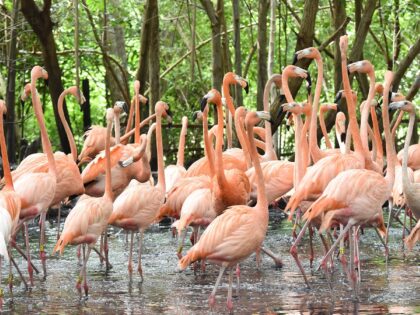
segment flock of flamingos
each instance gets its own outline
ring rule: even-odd
[[[288,201],[289,220],[295,220],[293,232],[295,240],[290,250],[308,286],[308,281],[298,255],[298,245],[307,230],[311,244],[311,267],[314,256],[312,246],[314,228],[318,231],[325,252],[319,267],[328,275],[334,262],[334,252],[338,248],[338,257],[356,294],[361,276],[358,243],[361,228],[375,228],[388,256],[387,229],[391,222],[393,205],[410,217],[411,234],[404,239],[410,250],[420,237],[420,144],[410,145],[416,112],[415,106],[400,93],[390,93],[394,73],[386,71],[383,85],[376,83],[373,64],[366,60],[347,65],[347,35],[340,38],[343,88],[335,102],[345,97],[348,111],[348,126],[346,130],[346,116],[341,112],[337,114],[335,132],[341,148],[333,149],[322,118],[325,111],[338,109],[336,104],[319,105],[323,76],[323,64],[319,51],[312,47],[296,52],[295,61],[306,58],[315,60],[318,71],[314,97],[311,92],[311,80],[308,72],[294,65],[287,66],[281,75],[273,75],[267,83],[264,95],[264,111],[249,111],[242,107],[235,108],[228,87],[238,84],[247,90],[248,82],[231,72],[224,75],[223,92],[227,113],[231,114],[241,148],[230,148],[223,152],[224,124],[223,100],[220,92],[213,88],[201,100],[201,109],[194,116],[202,121],[206,155],[194,163],[186,170],[183,165],[187,118],[183,117],[177,165],[164,166],[161,119],[172,121],[169,105],[162,101],[155,103],[155,113],[141,122],[139,107],[148,100],[139,94],[140,82],[134,82],[135,97],[129,113],[126,134],[120,137],[119,117],[125,106],[121,102],[106,111],[106,127],[93,126],[87,133],[81,154],[77,154],[75,143],[62,109],[65,95],[72,94],[81,101],[83,97],[75,86],[65,90],[59,98],[59,112],[71,145],[71,154],[53,153],[45,125],[40,99],[36,89],[36,80],[49,77],[46,71],[36,65],[31,71],[31,83],[25,87],[24,97],[30,96],[41,133],[43,153],[33,154],[24,159],[15,171],[10,171],[3,129],[3,115],[6,111],[5,103],[0,100],[0,139],[4,173],[0,195],[0,284],[2,263],[10,262],[10,274],[14,265],[24,283],[32,287],[34,267],[29,248],[28,223],[40,215],[39,255],[46,276],[45,223],[47,210],[75,195],[80,197],[66,219],[53,251],[63,253],[67,245],[77,245],[82,267],[76,285],[81,298],[88,295],[86,265],[93,249],[109,268],[107,233],[108,224],[130,232],[128,272],[133,273],[133,248],[134,234],[140,232],[138,248],[138,271],[143,281],[141,257],[143,233],[150,225],[168,217],[176,219],[173,224],[179,234],[178,269],[183,270],[191,266],[205,268],[205,262],[220,265],[220,272],[209,300],[210,307],[215,305],[217,289],[223,275],[228,270],[229,287],[226,307],[232,311],[232,285],[234,271],[239,279],[241,262],[255,252],[259,265],[261,252],[270,255],[279,265],[282,261],[263,245],[268,225],[268,205],[282,197]],[[268,98],[273,84],[282,91],[287,101],[282,107],[295,131],[295,162],[278,160],[273,147]],[[357,96],[350,88],[349,73],[366,73],[371,81],[367,99],[360,104],[361,120],[357,122],[356,111]],[[295,102],[288,87],[288,79],[298,77],[307,80],[308,100],[302,103]],[[397,155],[394,146],[396,129],[405,111],[409,114],[409,124],[403,151]],[[150,140],[154,131],[156,138],[158,177],[155,185],[150,168]],[[23,274],[11,254],[12,247],[28,262],[29,282]],[[327,149],[320,149],[317,142],[318,109]],[[193,227],[192,246],[184,255],[182,250],[188,226]],[[207,116],[212,105],[217,112],[217,125],[209,130]],[[391,131],[388,110],[400,110],[399,119]],[[376,112],[381,108],[386,155]],[[16,243],[16,235],[23,228],[26,250]],[[388,200],[390,212],[388,224],[384,223],[383,206]],[[140,133],[140,128],[153,120],[147,135]],[[226,131],[229,148],[231,144],[232,127],[228,124]],[[0,285],[0,311],[3,303],[4,291]],[[13,288],[13,278],[9,276],[9,289]],[[87,163],[81,174],[78,167]],[[135,142],[127,143],[133,133]],[[265,128],[257,126],[265,120]],[[100,249],[95,247],[100,238]],[[413,229],[411,222],[418,220]],[[133,116],[135,128],[131,130]]]

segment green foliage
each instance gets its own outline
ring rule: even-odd
[[[191,78],[191,57],[186,58],[161,80],[161,90],[162,100],[167,101],[175,114],[174,121],[179,124],[183,115],[191,117],[191,113],[199,108],[198,101],[211,87],[211,42],[199,48],[196,55],[199,66],[195,65],[194,79]],[[141,28],[145,1],[124,0],[98,1],[88,0],[87,4],[93,16],[96,27],[103,35],[105,2],[106,4],[107,27],[122,26],[124,31],[125,47],[127,55],[127,69],[131,87],[138,65]],[[192,1],[159,1],[160,33],[160,59],[161,73],[171,66],[185,53],[190,50],[191,37]],[[80,21],[80,77],[90,79],[91,91],[91,114],[93,124],[104,124],[104,108],[111,106],[109,92],[105,83],[105,70],[101,54],[85,12],[80,1],[79,9]],[[18,38],[16,111],[17,128],[19,136],[31,141],[39,135],[29,101],[23,107],[17,99],[24,85],[29,79],[30,70],[34,64],[43,65],[40,45],[23,16],[20,14],[17,22]],[[372,32],[379,38],[383,46],[384,36],[387,40],[388,52],[392,59],[395,20],[397,13],[400,19],[401,35],[401,50],[398,59],[394,65],[394,71],[398,68],[399,61],[405,57],[410,47],[417,39],[420,29],[415,1],[401,0],[399,12],[394,12],[395,1],[381,1],[381,11],[376,9],[371,26]],[[64,86],[68,87],[75,84],[74,31],[74,21],[73,0],[53,2],[52,9],[52,18],[55,23],[54,34],[58,51]],[[278,0],[275,52],[275,71],[280,72],[292,59],[299,27],[283,2]],[[242,60],[243,66],[257,38],[258,0],[240,1]],[[321,0],[316,23],[316,36],[321,42],[334,32],[329,1]],[[1,32],[0,49],[0,94],[4,93],[7,71],[10,19],[6,18],[0,27],[5,29]],[[386,60],[369,33],[364,48],[364,58],[371,60],[375,67],[378,82],[382,81],[386,68]],[[43,83],[39,87],[44,106],[48,131],[55,149],[60,149],[50,98]],[[78,147],[82,145],[83,125],[80,105],[68,96],[67,104],[73,129]],[[196,45],[211,37],[210,22],[199,1],[195,1],[197,4]],[[325,79],[321,102],[332,101],[334,93],[333,60],[323,53],[325,73]],[[256,108],[257,54],[253,54],[247,78],[250,82],[250,94],[244,97],[244,105],[249,108]],[[414,79],[419,65],[418,57],[407,71],[399,89],[406,94]],[[169,132],[165,147],[169,150],[168,162],[175,161],[179,130]],[[346,0],[347,14],[353,19],[347,27],[351,45],[355,35],[354,3]],[[225,1],[225,17],[228,31],[233,27],[231,1]],[[290,132],[282,135],[286,152],[292,152],[293,134]],[[197,142],[190,138],[193,134],[199,134],[198,129],[188,132],[187,147],[202,147],[198,136]],[[293,10],[301,18],[304,1],[293,1]],[[229,32],[228,36],[230,57],[233,65],[233,32]],[[5,0],[5,8],[9,13],[12,8],[12,0]],[[327,47],[333,54],[335,49],[333,44]],[[311,73],[315,74],[315,63],[310,68]],[[303,92],[296,99],[303,100],[305,96]],[[120,61],[117,55],[112,57]],[[356,89],[356,81],[352,85]]]

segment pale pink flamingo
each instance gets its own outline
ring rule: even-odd
[[[330,228],[332,224],[338,222],[346,225],[335,242],[321,262],[321,266],[325,266],[326,259],[330,256],[338,245],[340,241],[353,226],[367,225],[372,225],[378,228],[384,238],[387,233],[383,218],[382,206],[389,197],[393,184],[395,173],[395,151],[391,142],[391,135],[389,126],[388,103],[389,99],[388,94],[393,77],[393,73],[389,71],[385,74],[384,95],[384,99],[382,111],[388,161],[387,166],[387,174],[385,178],[380,174],[372,170],[360,169],[347,170],[337,175],[328,185],[323,193],[313,204],[311,208],[305,214],[304,218],[310,221],[319,216],[322,216],[322,223],[320,228],[320,232]],[[353,269],[350,269],[353,285],[356,277]],[[350,245],[353,241],[350,232]]]
[[[33,270],[30,257],[28,221],[40,215],[40,242],[39,249],[45,277],[46,273],[45,237],[45,223],[46,213],[54,198],[57,185],[57,173],[56,164],[44,120],[41,103],[36,88],[36,80],[40,78],[48,79],[48,73],[39,66],[35,66],[31,72],[31,91],[32,101],[36,117],[40,128],[43,150],[47,157],[48,163],[48,173],[27,173],[14,182],[15,190],[20,197],[22,204],[20,214],[21,223],[15,228],[14,235],[22,223],[25,228],[25,240],[27,253],[28,269],[30,280],[30,284],[33,285]]]
[[[11,259],[10,253],[10,249],[8,248],[12,233],[18,223],[21,206],[21,201],[19,196],[14,189],[13,180],[11,175],[3,126],[3,116],[7,110],[6,106],[3,100],[0,100],[0,143],[5,183],[5,187],[0,192],[0,313],[2,310],[4,293],[1,286],[2,262],[3,260],[8,261]]]
[[[113,207],[113,197],[111,179],[111,164],[110,153],[111,133],[114,114],[112,109],[107,109],[106,120],[107,118],[107,135],[105,139],[106,181],[106,185],[104,195],[98,198],[94,197],[87,197],[79,201],[71,211],[66,219],[62,233],[54,248],[53,253],[59,251],[61,255],[68,244],[75,245],[83,244],[83,266],[77,281],[76,286],[80,296],[82,296],[82,280],[85,295],[88,296],[88,289],[86,267],[91,251],[101,234],[106,230],[109,217],[111,215]]]
[[[186,174],[186,170],[184,166],[184,160],[185,140],[187,133],[188,119],[185,115],[182,119],[182,126],[180,134],[178,149],[177,156],[177,163],[174,165],[168,165],[165,169],[166,192],[169,192],[175,183]]]
[[[226,268],[230,268],[229,279],[229,285],[227,301],[227,306],[229,310],[233,310],[232,295],[232,267],[236,265],[258,249],[264,240],[268,224],[268,203],[265,195],[264,188],[263,177],[254,141],[253,130],[253,126],[260,122],[260,118],[269,119],[269,114],[264,112],[248,112],[246,119],[246,123],[252,159],[252,161],[257,170],[259,181],[258,188],[258,200],[255,207],[251,207],[243,205],[237,205],[229,208],[212,222],[204,232],[200,239],[179,262],[179,268],[183,270],[187,268],[189,264],[201,259],[206,259],[216,264],[221,266],[219,275],[212,293],[209,299],[210,308],[215,305],[216,295],[217,288]]]
[[[158,166],[158,182],[156,186],[144,185],[134,185],[127,188],[114,202],[114,208],[109,218],[108,223],[131,231],[131,235],[130,252],[128,268],[129,272],[132,273],[132,255],[134,231],[140,231],[140,236],[138,254],[139,254],[138,271],[143,281],[143,275],[141,263],[141,257],[143,237],[144,231],[153,223],[160,208],[164,203],[166,191],[165,184],[162,135],[161,119],[163,117],[169,120],[173,119],[169,116],[169,105],[160,101],[155,105],[156,119],[156,139]]]

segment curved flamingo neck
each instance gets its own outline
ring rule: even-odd
[[[184,159],[185,145],[185,141],[187,133],[187,127],[188,123],[187,120],[183,120],[182,123],[182,130],[181,128],[179,143],[177,157],[177,166],[179,166],[183,167],[184,165]]]
[[[150,126],[150,127],[147,134],[147,141],[146,152],[146,156],[149,163],[151,159],[151,143],[152,135],[156,128],[156,124],[155,123]]]
[[[134,134],[135,130],[135,128],[133,128],[127,133],[122,136],[120,140],[121,143],[126,144],[126,143],[130,137]],[[156,113],[151,115],[146,118],[140,123],[139,128],[140,129],[150,122],[151,120],[156,118]]]
[[[217,179],[218,183],[221,188],[227,184],[224,172],[222,152],[223,140],[224,118],[221,101],[218,99],[215,104],[216,106],[218,121],[218,125],[216,141],[216,149],[215,151],[216,155],[215,160],[216,158],[216,171]]]
[[[230,89],[231,81],[226,75],[223,79],[222,88],[223,95],[225,99],[227,110],[228,124],[226,130],[227,128],[227,136],[228,148],[232,148],[232,131],[231,120],[234,116],[235,112],[235,107],[232,99],[230,93]]]
[[[57,178],[57,173],[56,166],[52,150],[52,147],[48,135],[46,128],[40,99],[36,89],[36,80],[31,80],[31,93],[32,101],[35,113],[40,128],[43,150],[45,154],[46,154],[49,166],[48,172]]]
[[[379,125],[377,117],[375,108],[371,106],[371,113],[373,129],[373,133],[376,144],[377,160],[381,167],[382,169],[383,163],[383,149],[382,140],[379,128]]]
[[[106,165],[105,184],[105,188],[104,197],[106,197],[112,200],[113,200],[112,184],[111,179],[111,166],[110,149],[111,141],[112,123],[112,119],[110,122],[108,119],[107,124],[107,132],[105,142],[105,149]]]
[[[114,122],[115,126],[114,125],[115,131],[115,142],[116,144],[120,144],[120,114],[118,113],[119,114],[115,114],[114,118]]]
[[[391,84],[393,80],[393,73],[389,71],[385,75],[384,93],[382,109],[382,117],[385,136],[386,149],[387,157],[387,170],[386,179],[388,183],[389,189],[391,190],[393,186],[395,178],[395,166],[396,154],[392,140],[390,129],[388,108],[389,104],[389,92]]]
[[[408,174],[408,155],[409,147],[411,142],[415,121],[416,115],[414,111],[410,112],[408,129],[407,134],[405,140],[403,155],[402,172],[402,178],[404,191],[406,192],[411,188],[412,184],[409,179]]]
[[[268,218],[268,203],[265,191],[264,179],[262,170],[258,156],[255,143],[254,136],[254,131],[253,133],[254,125],[252,124],[247,124],[247,131],[248,139],[250,146],[250,153],[257,177],[257,202],[256,207],[261,210],[261,214]]]
[[[285,74],[283,71],[282,78],[282,86],[285,97],[288,103],[290,103],[294,102],[294,100],[289,87],[288,82],[289,77],[286,72]]]
[[[239,115],[238,111],[235,112],[235,117],[234,122],[237,135],[239,141],[242,148],[244,154],[243,154],[247,164],[247,168],[249,168],[252,166],[251,159],[249,155],[249,145],[247,141],[245,140],[245,136],[244,123],[242,119]]]
[[[159,110],[156,114],[156,145],[157,151],[158,173],[158,185],[160,189],[164,192],[166,191],[165,177],[164,172],[165,164],[164,166],[163,153],[162,132],[162,128],[161,124],[162,118],[162,114]]]
[[[140,106],[138,90],[136,88],[135,95],[135,125],[134,142],[138,144],[139,142],[140,144],[140,120],[141,122],[140,115]]]
[[[72,157],[75,162],[77,161],[77,150],[74,138],[71,130],[67,121],[65,117],[63,108],[64,100],[65,96],[67,95],[67,91],[63,91],[60,95],[58,101],[58,112],[60,119],[61,122],[65,130],[66,134],[70,147]]]
[[[309,146],[313,160],[316,162],[324,156],[318,145],[317,140],[317,119],[318,109],[321,91],[322,87],[323,73],[323,64],[322,59],[319,57],[315,59],[317,66],[318,73],[314,98],[312,106],[312,111],[310,123],[309,140]]]
[[[368,140],[368,132],[367,127],[368,123],[369,113],[370,112],[369,107],[371,107],[371,103],[374,97],[375,93],[375,76],[373,71],[372,71],[368,73],[368,75],[370,79],[370,84],[368,96],[366,101],[366,105],[362,108],[362,116],[361,120],[360,133],[362,141],[363,146],[365,151],[369,151]]]
[[[210,172],[210,177],[213,178],[216,174],[215,170],[214,155],[214,150],[212,146],[212,140],[210,135],[209,137],[208,126],[208,110],[203,111],[203,122],[202,120],[203,128],[203,134],[205,149],[205,154],[207,158]]]
[[[14,190],[13,181],[11,174],[7,151],[6,143],[4,133],[3,111],[0,111],[0,141],[2,160],[3,164],[3,168],[5,183],[5,189],[9,189]]]
[[[346,103],[348,108],[349,118],[349,128],[353,139],[355,151],[359,154],[365,156],[363,147],[362,142],[359,131],[359,126],[357,122],[356,113],[356,108],[352,96],[350,83],[347,70],[347,62],[346,51],[342,51],[341,58],[342,75],[344,92],[346,99]]]
[[[273,146],[272,133],[271,124],[268,120],[264,122],[265,126],[265,152],[264,156],[268,157],[271,160],[277,160],[277,156]],[[270,111],[269,100],[270,93],[273,82],[273,77],[271,77],[267,82],[264,90],[263,97],[263,101],[264,111],[268,112]]]
[[[310,162],[310,150],[309,146],[308,137],[307,136],[310,125],[311,117],[312,110],[310,108],[309,111],[305,113],[305,121],[301,130],[301,140],[300,145],[302,149],[302,170],[304,174],[306,171],[307,166],[309,166]],[[311,96],[308,97],[308,102],[311,102]],[[318,145],[317,147],[320,152]]]
[[[325,123],[324,117],[324,113],[326,113],[321,109],[319,113],[319,122],[322,133],[325,140],[325,144],[328,149],[332,149],[333,148],[329,138]]]

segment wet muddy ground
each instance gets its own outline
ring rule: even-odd
[[[75,247],[68,245],[63,256],[50,257],[47,261],[48,277],[43,281],[41,275],[35,276],[35,286],[27,292],[16,275],[14,297],[11,299],[5,283],[6,270],[3,270],[3,286],[6,292],[3,313],[28,314],[202,314],[210,313],[207,301],[218,274],[218,268],[209,264],[205,273],[198,272],[195,276],[191,269],[178,274],[176,253],[178,241],[172,237],[168,227],[153,226],[144,236],[143,261],[144,283],[135,272],[130,280],[127,270],[128,248],[125,241],[125,234],[111,229],[110,248],[110,258],[113,268],[108,273],[93,251],[88,265],[89,299],[80,301],[75,285],[79,270]],[[420,258],[419,245],[410,253],[403,254],[401,239],[401,229],[397,226],[390,231],[390,261],[385,265],[384,251],[374,231],[367,229],[361,237],[361,254],[362,280],[358,300],[353,296],[351,288],[337,260],[331,290],[321,270],[309,276],[311,290],[306,288],[304,281],[288,251],[292,242],[290,222],[272,219],[265,244],[282,258],[285,267],[276,270],[270,257],[264,256],[260,270],[256,269],[255,254],[241,264],[241,280],[239,296],[234,292],[234,313],[239,314],[309,314],[330,313],[347,314],[351,313],[384,314],[392,313],[405,314],[420,314]],[[217,294],[215,313],[226,313],[227,276],[225,276]],[[30,232],[35,265],[41,266],[37,255],[38,229],[34,223]],[[308,243],[306,238],[299,250],[306,271],[310,274]],[[55,240],[55,224],[48,229],[47,253],[51,253]],[[318,266],[322,251],[319,246],[320,240],[315,237],[316,255],[314,266]],[[16,259],[26,276],[26,265],[20,257]],[[138,256],[134,253],[135,262]]]

